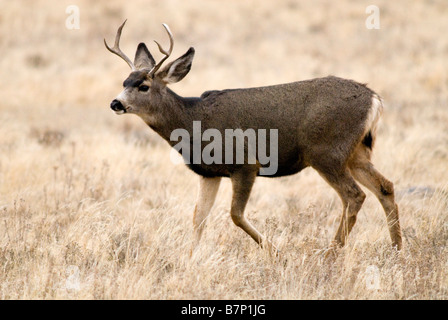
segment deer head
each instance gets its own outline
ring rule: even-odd
[[[167,84],[171,83],[175,83],[183,79],[190,70],[195,51],[192,47],[182,56],[167,65],[161,69],[163,63],[171,54],[173,49],[174,41],[172,34],[168,26],[164,23],[163,26],[168,34],[170,42],[169,50],[164,50],[159,43],[155,41],[160,51],[164,56],[157,64],[147,47],[144,43],[140,43],[137,48],[134,63],[120,50],[119,45],[122,30],[126,21],[118,28],[113,48],[109,47],[105,39],[104,41],[105,45],[108,50],[122,58],[130,67],[132,71],[128,77],[123,83],[124,90],[112,101],[110,108],[117,114],[131,113],[139,115],[146,121],[157,114],[157,109],[163,107],[164,102],[167,98]]]

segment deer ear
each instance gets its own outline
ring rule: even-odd
[[[160,71],[157,75],[163,82],[168,83],[175,83],[183,79],[188,73],[190,71],[195,52],[194,48],[192,46],[185,54],[174,61],[165,66],[163,70]]]
[[[151,69],[155,64],[155,61],[144,43],[140,43],[138,46],[137,50],[135,55],[134,64],[137,70],[147,68]]]

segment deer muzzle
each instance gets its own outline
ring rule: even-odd
[[[121,114],[126,112],[126,110],[122,103],[119,100],[115,99],[111,102],[110,108],[117,114]]]

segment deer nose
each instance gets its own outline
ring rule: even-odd
[[[110,107],[113,111],[118,112],[124,112],[126,111],[124,107],[120,101],[116,99],[114,99],[111,103]]]

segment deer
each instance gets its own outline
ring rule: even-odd
[[[293,175],[308,167],[313,168],[337,193],[342,203],[342,213],[336,233],[329,247],[335,250],[344,246],[353,227],[366,196],[359,184],[363,185],[375,195],[383,207],[393,248],[401,251],[402,243],[398,206],[395,201],[393,183],[384,177],[372,164],[371,159],[379,119],[383,111],[383,99],[366,85],[352,80],[331,76],[282,84],[260,87],[205,91],[200,97],[182,97],[169,89],[168,85],[182,80],[190,71],[195,52],[191,46],[186,53],[162,67],[163,63],[169,58],[173,50],[174,38],[168,25],[163,24],[171,45],[167,51],[154,39],[163,57],[157,64],[144,42],[138,44],[133,63],[121,50],[119,44],[125,21],[117,30],[114,47],[110,47],[104,38],[104,43],[107,49],[121,58],[130,66],[131,72],[123,83],[123,91],[111,102],[110,107],[116,114],[135,114],[173,147],[177,141],[172,141],[171,133],[180,127],[192,134],[194,121],[201,121],[201,131],[211,128],[223,132],[228,128],[253,129],[278,129],[278,141],[266,141],[277,145],[277,171],[266,178],[272,178]],[[230,178],[232,189],[230,212],[232,221],[262,247],[278,252],[276,247],[245,217],[244,212],[254,183],[264,165],[260,161],[239,163],[207,163],[190,161],[186,165],[199,176],[199,189],[193,215],[193,249],[199,244],[207,218],[214,204],[222,178]],[[186,143],[193,144],[192,139]]]

